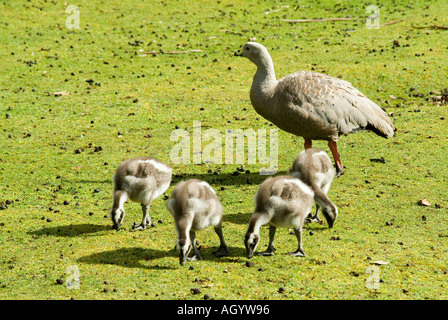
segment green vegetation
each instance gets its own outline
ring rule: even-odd
[[[448,26],[446,1],[396,1],[380,5],[380,29],[366,29],[367,7],[371,2],[328,1],[295,3],[266,1],[78,1],[80,29],[67,29],[63,1],[2,1],[0,25],[1,55],[0,88],[0,299],[203,299],[205,294],[212,299],[448,299],[448,230],[447,108],[441,91],[448,86],[448,31],[434,26]],[[271,51],[278,79],[297,70],[314,70],[345,79],[390,113],[398,131],[393,139],[384,139],[367,132],[342,137],[339,148],[347,173],[334,181],[329,195],[340,210],[333,230],[325,224],[308,224],[304,233],[305,258],[293,258],[286,253],[296,248],[296,238],[288,229],[277,230],[275,256],[246,259],[243,238],[253,207],[253,195],[265,177],[258,174],[261,164],[242,164],[251,173],[233,174],[241,164],[171,164],[170,152],[175,143],[169,140],[172,131],[178,127],[192,132],[193,121],[201,121],[203,128],[214,128],[223,133],[228,129],[273,129],[252,109],[248,94],[255,66],[247,60],[232,56],[251,37]],[[141,221],[140,205],[128,203],[122,230],[115,232],[108,216],[112,198],[112,174],[122,160],[139,155],[152,155],[172,165],[176,175],[167,196],[178,181],[192,177],[204,179],[216,189],[225,209],[224,233],[231,255],[217,260],[212,254],[219,242],[212,228],[197,234],[204,260],[180,266],[174,247],[176,236],[172,219],[161,197],[154,202],[150,210],[155,226],[141,232],[130,232],[132,223]],[[284,175],[303,146],[303,139],[279,131],[279,173]],[[67,289],[65,284],[74,271],[65,272],[73,265],[80,273],[79,289]],[[288,23],[282,19],[347,18],[354,20],[300,23]],[[365,273],[372,261],[386,261],[374,275]],[[379,274],[379,289],[367,288],[366,279]],[[268,244],[268,229],[262,228],[260,250]],[[314,142],[316,146],[328,151],[325,142]],[[191,288],[201,288],[199,295],[192,292]]]

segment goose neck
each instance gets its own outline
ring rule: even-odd
[[[272,68],[272,72],[267,71],[266,69],[258,68],[254,76],[252,86],[250,92],[250,96],[252,103],[256,105],[257,108],[260,105],[265,105],[266,99],[271,99],[277,82]]]
[[[274,67],[272,59],[268,52],[262,52],[258,58],[256,63],[257,67],[257,73],[259,77],[269,81],[276,81],[276,79]]]
[[[117,209],[123,209],[124,207],[124,203],[128,200],[128,196],[127,192],[120,190],[118,190],[114,192],[113,203],[113,207]]]
[[[264,87],[268,87],[273,84],[276,83],[276,79],[274,70],[273,69],[258,68],[256,73],[254,77],[254,83]]]
[[[254,62],[257,66],[257,70],[254,76],[253,83],[253,89],[256,91],[260,91],[266,94],[276,83],[276,78],[273,61],[267,50],[263,50]]]

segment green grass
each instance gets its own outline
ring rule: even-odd
[[[0,299],[202,299],[206,293],[213,299],[447,299],[448,173],[446,166],[448,128],[446,106],[433,104],[430,92],[447,88],[448,30],[430,28],[431,25],[448,26],[448,19],[439,13],[448,9],[445,1],[398,1],[380,6],[381,24],[403,20],[374,30],[365,27],[367,1],[354,5],[346,1],[300,2],[300,7],[284,1],[214,1],[153,1],[134,3],[130,1],[79,1],[80,29],[67,30],[65,5],[46,1],[14,1],[1,3],[0,35],[2,64],[0,82],[0,204],[8,208],[0,211]],[[278,79],[296,70],[312,70],[344,78],[389,112],[398,130],[396,137],[387,140],[366,132],[340,138],[339,148],[347,174],[335,180],[329,194],[340,210],[333,230],[318,224],[307,225],[304,238],[305,258],[292,258],[286,253],[296,249],[296,238],[286,229],[277,230],[275,257],[253,257],[253,266],[247,267],[243,239],[253,207],[253,195],[265,177],[258,174],[262,164],[243,164],[252,173],[232,176],[239,164],[173,164],[175,177],[167,195],[178,181],[191,177],[203,178],[215,188],[224,206],[224,233],[231,255],[217,260],[212,254],[219,241],[211,228],[197,234],[204,260],[180,266],[174,248],[176,236],[172,219],[162,197],[154,201],[150,212],[156,226],[142,232],[129,232],[133,222],[141,219],[140,206],[129,202],[122,231],[115,232],[108,217],[112,194],[112,174],[122,159],[149,154],[170,164],[171,132],[177,127],[192,131],[193,121],[201,121],[203,128],[228,129],[273,129],[251,109],[248,91],[256,67],[247,60],[232,56],[251,37],[271,50]],[[302,139],[279,131],[279,173],[284,174],[304,144]],[[389,262],[379,267],[380,289],[367,289],[367,269],[375,259]],[[281,19],[307,19],[351,16],[351,21],[289,24]],[[71,276],[64,271],[75,265],[80,272],[80,289],[67,289],[63,283]],[[144,51],[203,51],[178,54],[143,55]],[[262,228],[260,249],[267,245],[268,229]],[[423,197],[432,203],[428,208],[417,204]],[[70,94],[62,96],[48,95],[62,90]],[[325,142],[315,142],[315,146],[328,150]],[[191,294],[191,288],[201,288],[201,294]],[[393,49],[393,40],[398,40],[402,46]],[[385,163],[370,162],[384,156]]]

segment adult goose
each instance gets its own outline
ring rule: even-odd
[[[345,173],[337,149],[337,142],[341,134],[347,135],[362,130],[370,130],[383,137],[389,138],[393,136],[396,130],[391,120],[385,112],[377,105],[352,86],[349,82],[322,74],[308,71],[301,71],[293,73],[279,80],[276,79],[273,62],[270,55],[264,46],[255,42],[247,42],[235,55],[247,58],[257,66],[250,92],[251,103],[258,114],[270,121],[282,130],[304,138],[304,145],[306,150],[312,146],[312,140],[326,140],[334,158],[338,177]]]

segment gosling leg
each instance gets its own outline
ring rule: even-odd
[[[298,248],[296,251],[292,252],[290,252],[291,255],[297,257],[304,257],[306,256],[303,249],[302,240],[302,230],[300,227],[299,229],[295,228],[294,231],[298,241]]]
[[[255,253],[257,255],[266,256],[270,256],[274,255],[275,249],[273,244],[276,231],[276,227],[272,226],[269,226],[269,242],[268,247],[265,251],[261,252]]]
[[[141,224],[139,226],[138,224],[134,222],[134,224],[132,228],[133,231],[137,231],[137,230],[141,231],[145,230],[147,226],[151,225],[152,221],[151,217],[149,215],[149,205],[141,204],[142,209],[143,217]]]
[[[216,226],[215,225],[214,229],[220,240],[220,244],[219,248],[215,251],[212,253],[217,257],[221,257],[228,256],[229,254],[228,248],[225,242],[222,231],[222,225],[220,224]]]

